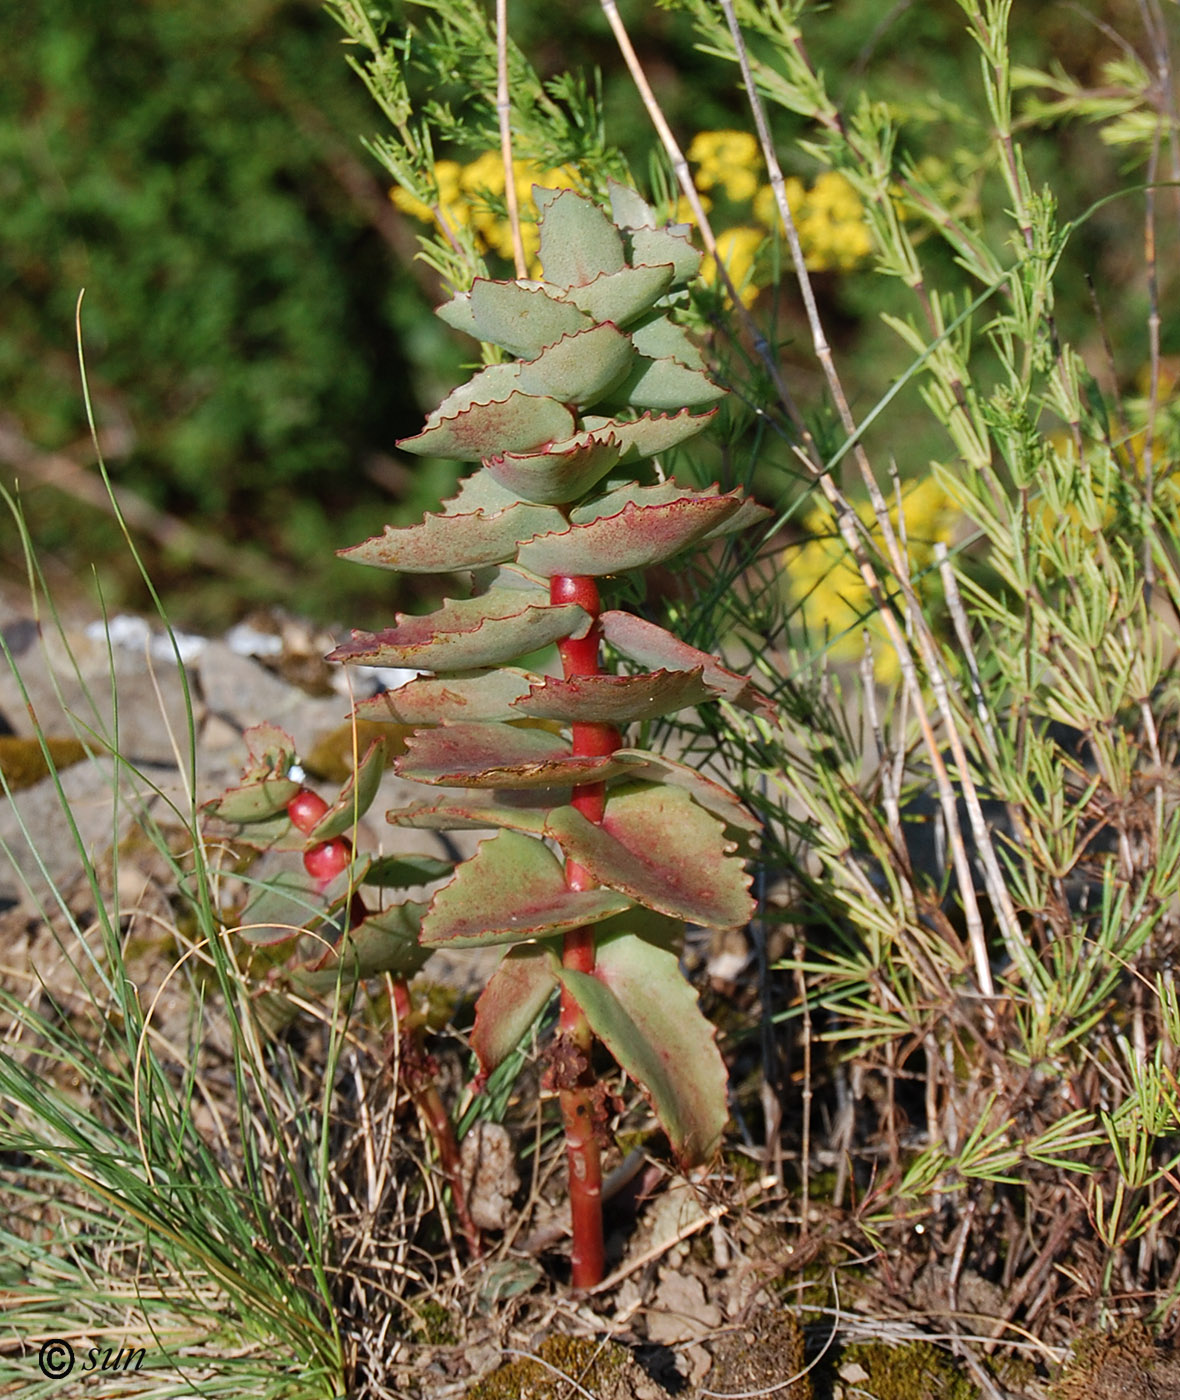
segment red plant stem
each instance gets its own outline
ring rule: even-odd
[[[459,1149],[451,1120],[433,1077],[433,1067],[411,1018],[411,1001],[407,979],[394,976],[392,998],[395,1023],[404,1048],[399,1060],[403,1083],[435,1141],[439,1159],[451,1190],[456,1214],[473,1258],[482,1255],[481,1235],[471,1216],[463,1181]],[[311,843],[304,852],[304,864],[320,892],[347,869],[352,857],[352,846],[346,837]],[[328,804],[310,789],[302,788],[288,805],[288,814],[297,829],[308,835],[328,811]],[[370,913],[360,890],[354,890],[349,901],[348,929],[356,928]]]
[[[576,1083],[559,1089],[569,1164],[572,1238],[571,1283],[576,1290],[590,1289],[602,1281],[605,1268],[602,1207],[602,1170],[597,1131],[595,1083],[590,1059],[594,1037],[582,1009],[570,993],[562,989],[559,1034],[577,1049],[583,1066]],[[558,575],[551,579],[550,598],[553,605],[576,603],[593,619],[584,638],[567,638],[558,645],[565,677],[600,675],[600,597],[593,577]],[[579,756],[607,756],[621,745],[621,736],[613,726],[600,723],[572,724],[572,754]],[[569,969],[592,974],[595,964],[595,930],[590,924],[566,933],[563,940],[563,965]],[[591,782],[574,786],[571,804],[592,822],[601,822],[605,808],[605,782]],[[566,860],[566,885],[577,891],[592,889],[597,883],[589,871],[573,860]]]

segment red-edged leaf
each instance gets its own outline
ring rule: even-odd
[[[690,369],[704,370],[705,362],[702,354],[685,329],[661,314],[652,316],[631,331],[632,344],[640,354],[652,360],[671,358]]]
[[[369,916],[347,933],[338,945],[291,972],[288,979],[294,990],[317,993],[332,992],[340,982],[346,987],[359,980],[385,973],[408,978],[416,974],[429,958],[429,950],[419,945],[418,935],[427,906],[423,903],[405,902]]]
[[[735,512],[739,503],[733,496],[701,496],[684,496],[662,505],[626,504],[618,514],[542,535],[521,545],[517,557],[521,566],[545,578],[558,574],[601,576],[654,565],[682,551]]]
[[[576,423],[569,410],[557,400],[515,392],[501,402],[476,403],[452,416],[433,421],[421,432],[398,443],[404,451],[458,460],[479,460],[502,451],[528,452],[571,437]]]
[[[630,934],[601,941],[593,975],[558,968],[557,975],[585,1014],[593,1032],[648,1097],[682,1168],[707,1163],[715,1154],[727,1121],[727,1070],[716,1045],[714,1029],[700,1011],[696,995],[679,973],[676,955]]]
[[[387,820],[391,825],[430,830],[468,830],[498,828],[542,835],[549,812],[555,807],[567,805],[570,799],[570,788],[512,792],[503,790],[491,795],[478,792],[447,797],[431,802],[418,802],[387,812]]]
[[[580,434],[566,441],[555,443],[543,451],[531,453],[509,452],[486,459],[485,467],[501,485],[529,501],[550,504],[562,504],[582,495],[606,475],[619,461],[622,448],[619,439],[611,432],[605,431],[599,434]]]
[[[243,782],[203,806],[206,815],[234,825],[267,821],[284,812],[287,804],[299,791],[300,785],[285,776],[296,756],[296,742],[286,731],[270,722],[249,727],[244,734],[247,745],[248,761],[243,770]]]
[[[531,359],[564,336],[592,326],[591,319],[571,303],[557,299],[542,288],[526,288],[514,282],[476,279],[467,297],[472,330],[481,340],[493,343],[524,359]],[[457,297],[450,305],[458,313],[460,303]]]
[[[289,941],[299,936],[312,921],[322,919],[327,902],[316,889],[313,881],[302,870],[280,871],[255,890],[242,911],[233,931],[249,943],[266,946]]]
[[[556,840],[567,856],[582,865],[599,881],[658,911],[705,926],[728,927],[744,924],[752,916],[754,905],[748,894],[749,879],[740,860],[733,857],[734,843],[726,839],[723,826],[680,789],[661,785],[628,791],[609,797],[602,825],[593,824],[572,806],[555,809],[546,823],[546,834]]]
[[[567,887],[562,864],[544,842],[507,829],[480,843],[474,855],[457,868],[453,879],[436,893],[422,924],[421,940],[424,946],[478,946],[520,942],[552,935],[605,919],[629,907],[630,899],[606,889],[574,891]]]
[[[327,841],[351,829],[372,804],[384,775],[386,754],[385,745],[380,739],[370,745],[332,805],[307,836],[309,842]]]
[[[505,362],[486,366],[454,389],[444,399],[427,417],[426,427],[434,427],[445,418],[453,417],[475,404],[502,403],[513,393],[519,390],[519,365],[515,362]]]
[[[337,648],[327,659],[348,663],[383,666],[412,667],[436,671],[467,670],[500,665],[567,636],[576,635],[587,627],[590,617],[576,605],[548,606],[542,592],[501,587],[467,600],[448,600],[441,609],[424,616],[399,615],[396,627],[376,633],[353,632],[351,641]]]
[[[687,407],[673,415],[654,415],[649,412],[633,420],[625,421],[588,415],[583,420],[584,436],[596,438],[606,433],[612,434],[618,441],[622,455],[619,462],[627,464],[665,452],[703,430],[715,415],[716,409],[700,414],[693,414]]]
[[[639,357],[635,366],[617,391],[619,400],[640,407],[671,409],[680,406],[696,406],[714,401],[725,396],[727,391],[712,380],[702,371],[689,368],[673,358],[649,359]]]
[[[460,481],[455,496],[443,502],[443,515],[461,515],[481,511],[486,515],[492,515],[519,504],[519,497],[498,483],[482,465]]]
[[[469,292],[465,291],[454,294],[447,302],[435,307],[435,314],[448,325],[469,335],[478,338]]]
[[[530,685],[535,678],[520,669],[503,668],[469,676],[438,678],[419,678],[393,690],[379,693],[358,703],[353,712],[357,718],[417,726],[452,721],[504,721],[519,717],[512,707],[513,701],[528,694]]]
[[[612,179],[607,179],[607,186],[613,222],[620,228],[630,232],[638,228],[656,228],[658,224],[655,210],[631,187],[620,183]]]
[[[510,948],[496,969],[476,1003],[471,1045],[478,1058],[482,1074],[489,1075],[514,1051],[558,985],[556,973],[557,960],[552,951],[539,944],[528,944]]]
[[[428,514],[419,525],[399,528],[387,526],[382,534],[350,548],[336,551],[340,557],[349,561],[409,573],[453,572],[513,560],[518,543],[543,531],[565,528],[564,516],[554,508],[520,503],[500,512],[453,515]]]
[[[675,269],[673,286],[683,285],[697,276],[703,255],[693,247],[687,233],[678,231],[688,227],[684,225],[661,228],[640,228],[633,230],[630,236],[630,260],[632,264],[649,266],[672,262]]]
[[[601,274],[618,272],[624,265],[624,250],[621,235],[602,209],[590,200],[572,190],[565,189],[552,196],[543,196],[543,212],[539,225],[539,255],[547,282],[565,289],[591,282]]]
[[[565,786],[581,782],[604,780],[622,769],[607,757],[572,756],[568,741],[543,730],[519,728],[500,724],[457,723],[419,732],[407,740],[407,753],[396,761],[397,774],[414,781],[450,786],[505,789]]]
[[[512,702],[511,712],[535,718],[559,720],[564,723],[595,722],[619,726],[672,713],[715,697],[715,692],[703,683],[699,671],[659,671],[633,676],[607,675],[574,677],[567,680],[551,678],[533,683],[526,695]]]
[[[300,789],[301,784],[285,778],[270,778],[240,785],[205,804],[203,811],[208,815],[230,824],[245,824],[266,821],[279,815]]]
[[[751,679],[728,670],[714,657],[682,642],[666,630],[628,613],[609,609],[600,616],[602,634],[606,641],[623,655],[643,666],[683,670],[700,668],[704,680],[724,698],[741,707],[760,714],[771,721],[777,721],[777,709],[769,699],[757,691]]]
[[[603,397],[623,380],[631,368],[635,355],[630,339],[610,323],[605,323],[566,337],[547,348],[536,359],[518,364],[520,387],[525,393],[548,396],[567,404],[588,405]]]
[[[403,889],[428,885],[447,876],[453,871],[455,863],[426,855],[405,853],[400,855],[379,857],[371,861],[363,875],[363,883],[374,887]]]
[[[705,535],[703,539],[708,541],[739,533],[756,525],[761,524],[774,515],[772,510],[747,497],[743,499],[737,511]]]
[[[627,780],[670,784],[686,791],[703,807],[724,822],[726,826],[751,834],[761,832],[761,823],[742,804],[732,791],[689,766],[641,749],[619,749],[611,756],[628,767]]]
[[[661,266],[625,267],[614,273],[605,273],[583,286],[571,287],[563,293],[563,297],[591,316],[595,322],[611,322],[622,327],[646,312],[671,284],[674,270],[670,262]]]
[[[602,495],[581,503],[570,510],[569,519],[572,524],[585,524],[601,518],[618,515],[628,503],[645,507],[666,505],[680,500],[714,499],[732,500],[737,514],[743,499],[739,489],[723,494],[716,483],[703,488],[687,487],[671,478],[648,486],[634,481],[626,481],[612,487]]]

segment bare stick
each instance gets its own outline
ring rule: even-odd
[[[511,128],[511,106],[508,71],[507,50],[508,41],[507,0],[496,0],[497,76],[497,92],[496,107],[499,124],[502,160],[504,169],[506,206],[512,235],[514,260],[516,276],[522,279],[528,276],[514,173]]]

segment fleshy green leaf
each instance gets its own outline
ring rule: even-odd
[[[674,415],[654,415],[647,412],[636,420],[625,421],[588,415],[583,419],[584,432],[581,436],[587,439],[596,439],[608,433],[618,440],[621,452],[620,463],[626,464],[664,452],[702,431],[711,421],[717,410],[711,410],[702,414],[693,414],[686,408]]]
[[[486,468],[499,483],[526,500],[548,504],[561,504],[581,496],[606,475],[618,463],[623,447],[620,439],[612,430],[596,434],[580,434],[564,442],[554,444],[545,451],[527,454],[509,453],[487,459]]]
[[[413,453],[460,460],[480,460],[499,452],[527,452],[570,437],[575,429],[574,417],[563,404],[554,399],[514,392],[501,402],[475,403],[454,415],[433,421],[421,432],[398,443],[402,449]]]
[[[619,513],[543,535],[521,545],[517,557],[521,566],[543,577],[558,574],[602,576],[657,564],[687,548],[737,510],[739,502],[732,496],[681,496],[662,505],[626,504]]]
[[[627,781],[665,783],[682,789],[727,826],[741,832],[755,834],[761,831],[761,823],[742,804],[732,790],[712,780],[694,768],[646,750],[625,748],[614,751],[612,757],[618,762],[628,765]]]
[[[612,218],[616,225],[628,229],[635,229],[645,227],[656,229],[658,222],[655,211],[635,190],[612,179],[607,182]]]
[[[247,745],[248,761],[243,770],[243,782],[207,803],[203,809],[207,816],[232,824],[255,823],[272,819],[282,813],[302,785],[285,777],[296,754],[295,740],[276,724],[265,723],[247,728],[244,735]]]
[[[635,265],[654,265],[672,263],[675,269],[673,286],[682,286],[698,275],[703,255],[693,247],[687,234],[674,231],[670,228],[638,228],[630,234],[630,262]]]
[[[584,631],[590,620],[586,613],[575,605],[553,606],[537,601],[539,594],[502,588],[465,600],[450,600],[438,611],[424,616],[399,615],[397,626],[375,633],[354,632],[351,640],[332,651],[328,659],[344,663],[426,669],[435,671],[468,670],[500,665],[566,637]]]
[[[447,302],[435,308],[435,314],[451,327],[478,338],[478,334],[472,309],[470,292],[464,291],[457,293]]]
[[[255,889],[239,917],[234,932],[251,944],[266,946],[289,941],[300,935],[311,921],[322,918],[326,900],[317,892],[313,881],[302,870],[282,871]]]
[[[705,682],[718,691],[723,698],[745,709],[763,714],[766,719],[777,720],[777,711],[772,702],[758,692],[750,679],[728,670],[709,654],[687,645],[666,630],[628,613],[609,609],[601,615],[602,633],[606,641],[623,655],[643,666],[683,670],[700,668]]]
[[[370,807],[376,795],[385,771],[386,749],[382,740],[371,743],[334,802],[306,838],[311,842],[327,841],[353,828],[356,822]]]
[[[580,1006],[592,1029],[649,1099],[682,1168],[708,1162],[716,1152],[727,1120],[727,1071],[716,1044],[714,1030],[700,1010],[695,993],[679,973],[676,955],[634,936],[625,934],[600,941],[593,975],[558,968],[557,975]]]
[[[584,286],[572,287],[562,295],[592,317],[597,322],[611,322],[620,327],[625,327],[637,317],[645,313],[670,286],[674,273],[674,267],[669,263],[661,266],[639,267],[625,267],[613,274],[603,274]]]
[[[387,813],[387,820],[391,825],[430,830],[473,830],[497,828],[542,835],[548,814],[553,808],[569,804],[570,788],[514,791],[501,790],[491,795],[479,792],[444,797],[434,801],[412,803]]]
[[[645,486],[633,480],[624,482],[612,487],[602,495],[579,504],[569,512],[570,523],[583,524],[604,517],[617,515],[628,503],[643,506],[664,505],[675,501],[703,498],[721,498],[720,487],[716,484],[701,488],[683,486],[673,478]],[[726,495],[738,506],[741,500],[740,492],[736,490]]]
[[[540,287],[526,288],[514,282],[476,279],[469,294],[469,304],[474,332],[481,340],[493,343],[524,359],[533,359],[547,346],[566,336],[588,328],[593,324],[589,317],[570,302],[556,299]]]
[[[363,881],[367,885],[383,888],[403,889],[430,884],[450,874],[454,868],[454,862],[439,859],[426,855],[402,854],[382,857],[373,860],[364,872]]]
[[[564,516],[552,507],[519,503],[492,514],[427,514],[419,525],[403,527],[386,526],[383,534],[336,553],[348,561],[409,573],[450,572],[513,560],[518,543],[546,530],[565,528]]]
[[[529,394],[546,395],[567,404],[588,405],[597,401],[622,382],[630,369],[636,354],[629,338],[614,325],[602,324],[563,338],[543,351],[536,359],[518,364],[520,389]]]
[[[474,405],[502,402],[522,387],[519,383],[519,364],[515,362],[504,362],[486,366],[450,392],[438,406],[427,415],[426,427],[435,426],[444,419],[453,417]]]
[[[500,485],[485,467],[479,467],[459,482],[456,496],[443,503],[443,513],[448,516],[474,513],[480,510],[486,515],[492,515],[518,504],[520,499],[517,494]]]
[[[458,723],[421,731],[407,739],[407,753],[397,760],[396,769],[400,776],[419,782],[451,786],[506,789],[565,786],[587,781],[601,781],[623,770],[608,757],[572,756],[568,741],[543,730],[519,728],[501,724]]]
[[[555,719],[564,723],[583,722],[605,723],[619,726],[676,712],[714,697],[714,692],[701,681],[701,671],[660,671],[631,676],[611,675],[583,676],[567,679],[550,678],[533,683],[527,695],[514,701],[511,708],[514,713],[542,719]]]
[[[424,946],[480,946],[528,941],[594,923],[621,912],[631,904],[628,898],[601,888],[578,892],[567,888],[562,864],[543,841],[507,829],[480,843],[474,855],[457,868],[453,879],[435,894],[422,924],[421,939]]]
[[[427,905],[414,902],[404,902],[379,913],[372,914],[347,933],[336,948],[329,949],[318,959],[292,971],[289,975],[290,984],[297,991],[320,994],[333,991],[340,982],[346,987],[359,980],[386,973],[401,977],[413,977],[429,959],[429,950],[419,946],[418,935]]]
[[[514,700],[527,695],[533,677],[518,669],[502,668],[469,676],[438,678],[420,678],[394,690],[379,693],[358,703],[354,712],[357,718],[411,725],[437,724],[446,721],[505,721],[519,716],[511,707]]]
[[[631,339],[635,348],[641,355],[654,360],[671,358],[692,369],[703,370],[706,365],[700,351],[684,328],[675,324],[664,314],[649,320],[631,331]]]
[[[774,515],[773,511],[746,496],[741,502],[737,511],[702,537],[706,541],[740,533],[757,524],[761,524]]]
[[[539,944],[528,944],[509,948],[476,1003],[471,1043],[484,1075],[492,1073],[516,1048],[558,985],[556,973],[557,960],[552,951]]]
[[[632,371],[616,391],[618,400],[638,407],[669,409],[701,405],[723,397],[727,392],[701,371],[689,368],[670,357],[657,359],[639,357]]]
[[[539,225],[539,255],[546,281],[563,288],[585,285],[604,273],[617,273],[624,265],[624,250],[621,236],[604,211],[591,201],[571,190],[562,190],[546,204]]]
[[[546,834],[556,840],[567,856],[585,867],[598,880],[661,912],[712,928],[744,925],[752,915],[754,906],[748,894],[749,879],[740,860],[732,857],[734,844],[726,839],[722,825],[694,802],[688,793],[674,787],[652,786],[610,796],[601,825],[596,825],[571,806],[553,811],[546,825]]]
[[[247,783],[231,789],[206,804],[203,810],[209,816],[231,824],[244,824],[264,821],[278,816],[300,789],[301,784],[288,779],[276,777]]]

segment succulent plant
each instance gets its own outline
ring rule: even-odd
[[[653,468],[652,459],[706,428],[724,391],[708,375],[699,349],[668,312],[701,261],[684,226],[663,226],[635,192],[614,184],[610,216],[573,190],[539,189],[541,279],[477,280],[438,309],[444,321],[507,353],[450,394],[403,450],[480,463],[438,513],[340,552],[350,560],[402,572],[470,575],[470,592],[423,616],[400,616],[389,630],[353,634],[330,658],[345,663],[414,668],[424,673],[403,687],[360,703],[357,715],[414,727],[396,767],[403,777],[443,791],[388,814],[399,827],[493,830],[434,896],[419,922],[421,948],[503,945],[505,953],[478,1002],[472,1043],[486,1075],[511,1053],[557,987],[563,1004],[549,1075],[560,1095],[570,1153],[574,1286],[591,1287],[602,1274],[599,1142],[603,1102],[589,1060],[595,1036],[646,1094],[681,1164],[703,1164],[716,1152],[727,1117],[725,1064],[676,957],[685,922],[714,927],[741,926],[752,913],[741,849],[757,825],[728,790],[687,765],[625,744],[627,726],[722,697],[748,709],[768,708],[750,682],[658,626],[624,611],[603,608],[597,579],[648,567],[747,525],[767,512],[735,491],[681,486]],[[523,660],[556,643],[563,675],[534,674]],[[603,670],[602,642],[635,670]]]

